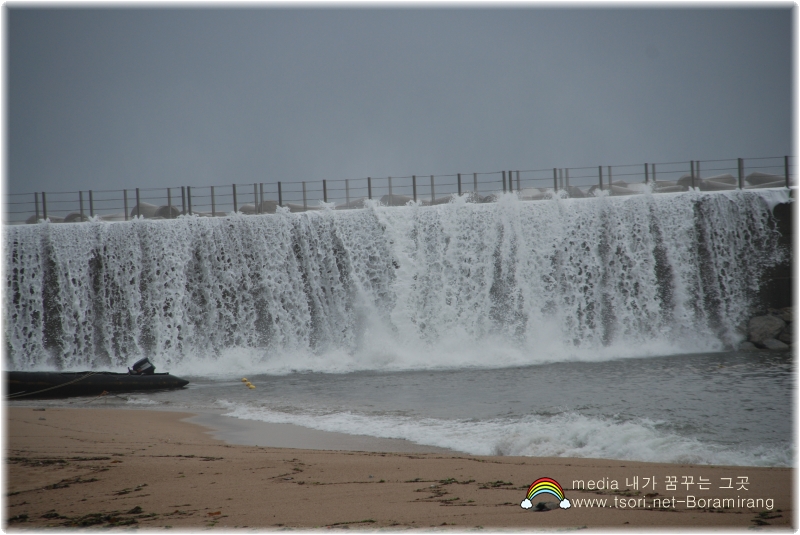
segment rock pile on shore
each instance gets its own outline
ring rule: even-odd
[[[780,309],[769,309],[768,313],[754,316],[749,321],[746,328],[747,340],[740,344],[739,350],[762,350],[785,351],[792,349],[794,341],[794,319],[793,306]]]

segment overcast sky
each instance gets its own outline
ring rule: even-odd
[[[768,156],[793,154],[792,4],[720,9],[633,7],[561,8],[527,5],[498,8],[301,8],[252,5],[237,9],[35,8],[15,7],[6,3],[7,103],[7,193],[112,189],[396,176]]]

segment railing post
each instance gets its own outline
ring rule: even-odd
[[[391,204],[393,207],[393,195],[392,182],[392,178],[390,175],[388,178],[388,190],[390,206]]]
[[[182,207],[181,214],[185,214],[187,213],[186,206],[186,195],[185,186],[181,186],[181,195]]]
[[[608,179],[609,191],[611,191],[612,181],[613,183],[612,172],[612,166],[607,166],[608,175]]]
[[[737,158],[738,174],[738,184],[740,190],[744,189],[744,163],[742,158]]]
[[[35,222],[36,220],[37,224],[40,218],[39,201],[39,193],[35,191],[34,196],[36,217]]]
[[[789,157],[787,154],[784,158],[785,178],[786,188],[790,188],[790,184],[789,163]]]
[[[554,191],[570,187],[569,168],[553,168],[553,183]],[[47,220],[46,192],[40,192],[34,192],[35,215],[37,222],[42,217]],[[263,213],[263,183],[253,183],[253,192],[256,208],[255,213],[259,214]],[[690,164],[691,188],[696,188],[701,175],[701,161],[691,159]],[[644,184],[657,183],[657,164],[644,163]],[[193,215],[193,209],[191,197],[191,187],[181,187],[183,212]],[[514,171],[502,171],[503,193],[514,192]],[[744,162],[743,158],[737,158],[738,176],[738,188],[746,189]],[[785,187],[791,188],[790,158],[787,154],[783,159]],[[123,189],[124,219],[128,221],[130,216],[127,189]],[[79,191],[79,212],[81,221],[86,219],[83,191]],[[140,189],[136,187],[136,217],[141,217],[141,196]],[[458,195],[464,195],[463,173],[458,172],[457,177],[457,185]],[[167,188],[168,219],[172,219],[172,195],[171,188]],[[89,190],[89,217],[95,217],[93,190]],[[216,217],[215,187],[211,185],[211,215]],[[605,189],[602,166],[598,166],[598,182],[601,191]],[[435,182],[435,175],[431,175],[431,203],[436,201]],[[323,201],[329,203],[328,196],[327,180],[322,179]],[[238,211],[238,204],[236,184],[232,184],[234,211]],[[412,175],[413,200],[418,200],[416,175]],[[391,175],[388,179],[389,202],[393,202],[393,183]],[[307,184],[303,181],[303,206],[307,210]],[[282,183],[278,181],[278,204],[283,207],[282,190]],[[516,171],[516,190],[521,192],[521,171]],[[350,203],[349,179],[345,179],[346,203]],[[613,166],[607,166],[608,180],[609,185],[613,182]],[[473,191],[478,192],[478,172],[473,174]],[[369,199],[373,199],[371,176],[367,178]],[[41,193],[41,211],[39,205],[39,197]]]
[[[349,184],[349,179],[345,179],[346,199],[346,205],[349,205],[350,201]]]

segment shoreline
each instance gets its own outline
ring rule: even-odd
[[[467,453],[438,447],[417,444],[407,440],[383,438],[312,429],[292,424],[267,422],[241,419],[209,411],[200,411],[183,420],[207,429],[206,433],[217,439],[232,445],[328,451],[356,451],[378,453],[433,453],[458,455]]]
[[[155,529],[179,528],[272,529],[292,528],[407,529],[506,529],[708,527],[794,527],[794,468],[735,467],[671,464],[595,459],[473,456],[445,450],[434,452],[345,450],[344,446],[369,448],[379,444],[358,436],[328,437],[330,450],[232,444],[224,442],[263,440],[270,433],[292,434],[291,424],[250,425],[249,420],[211,424],[222,416],[137,408],[128,410],[91,408],[56,408],[6,407],[5,528],[9,530],[63,526],[121,526]],[[559,481],[573,507],[564,511],[550,494],[537,496],[530,511],[519,507],[531,483],[544,476]],[[314,442],[325,431],[274,438]]]

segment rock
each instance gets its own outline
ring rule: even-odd
[[[765,183],[763,184],[746,186],[745,189],[768,188],[774,188],[785,187],[785,179],[782,178],[774,182]]]
[[[724,174],[718,175],[708,177],[700,181],[699,188],[704,191],[733,190],[738,188],[738,179],[728,173]]]
[[[79,212],[74,212],[67,215],[64,220],[65,223],[68,223],[84,221],[88,221],[88,217],[85,213],[82,217]]]
[[[100,220],[105,221],[126,221],[126,216],[124,212],[119,212],[112,214],[106,214],[98,216]]]
[[[763,187],[768,184],[778,183],[780,184],[785,183],[785,177],[780,175],[770,174],[758,172],[753,172],[746,176],[745,180],[751,185],[755,185]]]
[[[753,343],[745,341],[741,343],[738,349],[740,351],[758,351],[759,349]]]
[[[771,310],[770,312],[771,314],[781,318],[787,323],[793,321],[793,307],[784,307],[786,308]]]
[[[794,333],[795,328],[794,326],[794,322],[789,322],[783,330],[778,337],[778,341],[779,340],[788,344],[793,343],[795,338]]]
[[[160,217],[166,219],[175,219],[182,213],[176,206],[172,205],[163,205],[158,207],[155,213],[154,217]]]
[[[765,340],[772,339],[779,335],[787,324],[781,318],[774,316],[768,315],[766,316],[760,316],[751,318],[748,325],[748,340],[760,346]]]
[[[763,341],[763,345],[765,349],[776,351],[784,351],[789,350],[789,346],[781,341],[772,338]]]
[[[266,200],[261,203],[261,208],[260,213],[265,214],[272,214],[276,213],[278,204],[277,205],[277,201],[271,200]]]
[[[159,206],[144,202],[140,202],[138,205],[134,205],[133,209],[130,210],[129,216],[132,218],[139,215],[145,218],[151,218],[155,216],[159,208]]]
[[[683,174],[677,181],[677,185],[682,186],[685,188],[689,188],[692,187],[692,176],[689,174]],[[694,186],[699,187],[701,181],[698,177],[694,177]]]
[[[566,189],[568,189],[569,197],[572,198],[585,198],[586,196],[583,191],[579,188],[574,186],[570,186]]]
[[[738,179],[729,173],[724,173],[726,174],[722,174],[709,177],[706,177],[705,180],[720,183],[731,185],[738,186]]]
[[[633,195],[639,193],[639,192],[633,190],[633,189],[622,186],[619,186],[615,183],[610,186],[611,191],[612,195],[617,195],[615,196],[624,195]]]
[[[730,190],[734,190],[738,189],[738,185],[731,184],[724,182],[718,182],[714,180],[707,179],[701,181],[699,186],[702,191],[711,191]]]

